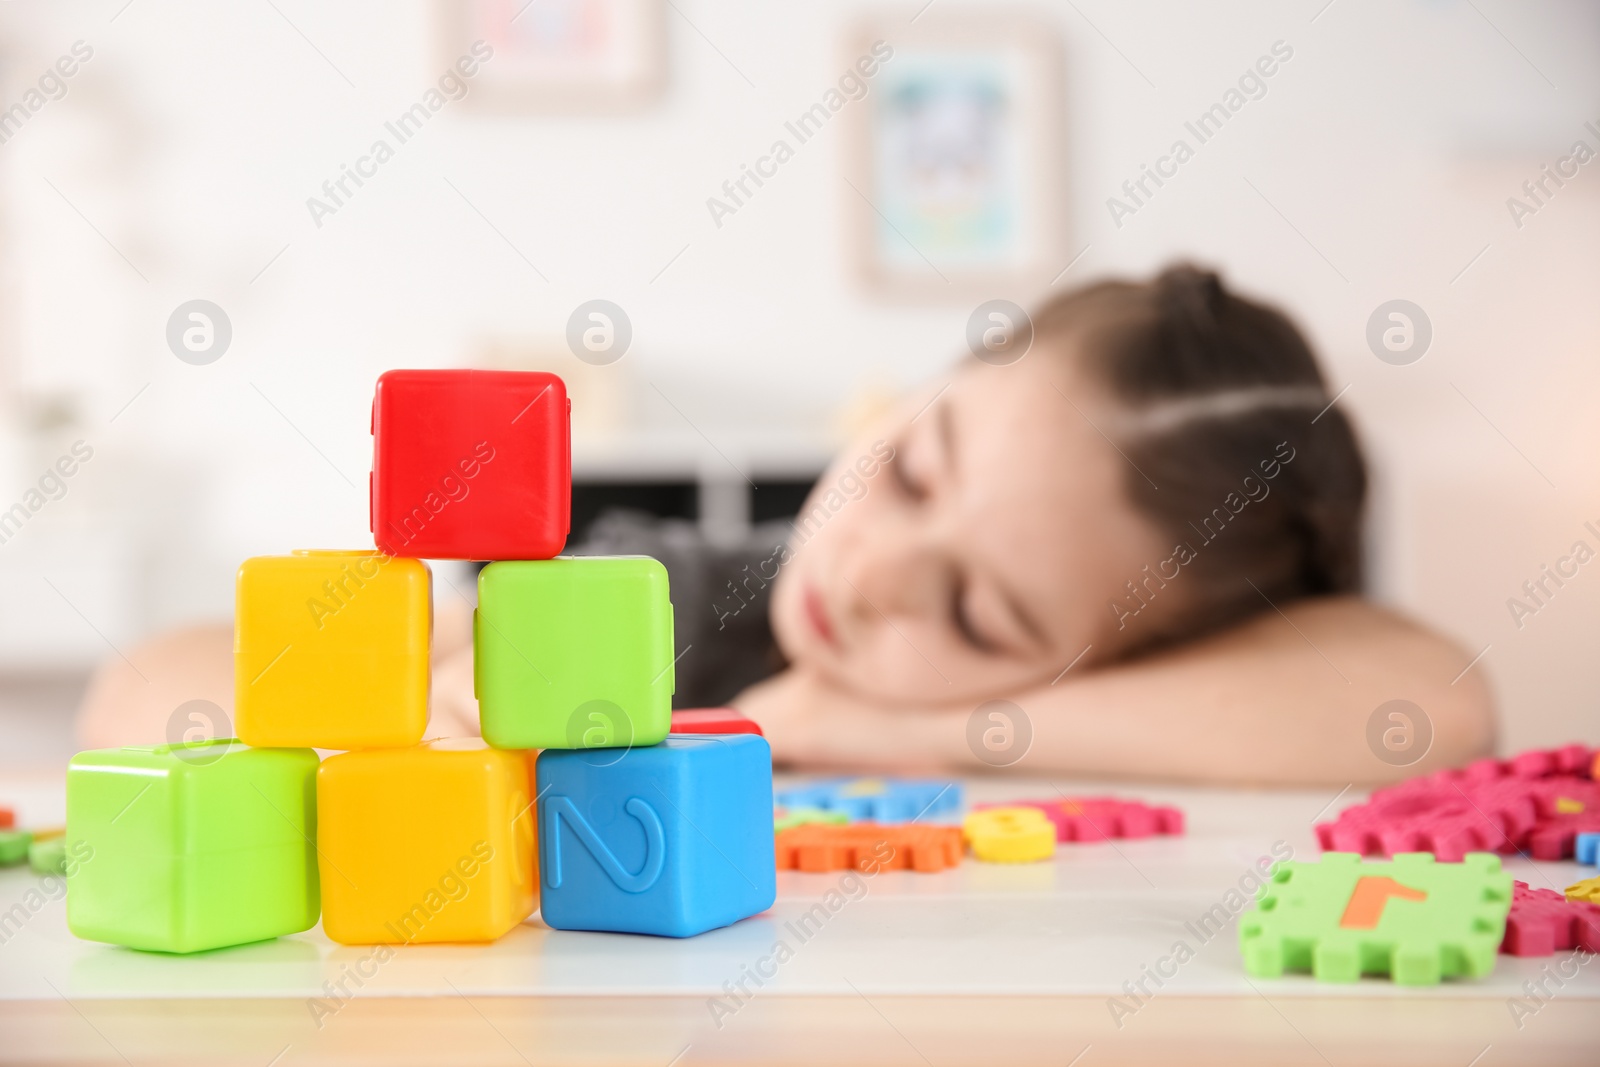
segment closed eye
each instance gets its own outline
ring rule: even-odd
[[[982,633],[973,623],[964,586],[957,585],[951,597],[951,616],[953,624],[965,642],[975,649],[987,653],[993,653],[999,650],[998,645]]]
[[[926,499],[928,489],[913,477],[903,457],[904,447],[896,449],[894,458],[888,463],[893,478],[897,486],[912,500],[919,501]]]

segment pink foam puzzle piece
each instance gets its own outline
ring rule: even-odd
[[[1532,813],[1534,822],[1523,839],[1518,842],[1518,848],[1536,859],[1559,860],[1573,855],[1576,835],[1581,832],[1600,830],[1600,784],[1589,779],[1570,775],[1559,775],[1536,779],[1504,779],[1485,785],[1475,796],[1481,803],[1485,797],[1491,803],[1523,803]]]
[[[1600,905],[1567,899],[1562,893],[1547,889],[1534,889],[1518,880],[1514,883],[1512,903],[1500,952],[1504,954],[1526,957],[1550,956],[1559,950],[1581,948],[1591,951],[1600,951]]]
[[[1577,834],[1583,833],[1600,832],[1600,809],[1591,809],[1582,813],[1558,814],[1543,821],[1527,836],[1526,851],[1532,858],[1542,860],[1559,860],[1574,857]]]
[[[1492,802],[1524,800],[1537,820],[1566,815],[1580,814],[1600,810],[1600,782],[1568,774],[1534,779],[1504,778],[1482,784],[1469,792],[1475,800],[1487,798]]]
[[[1058,839],[1065,841],[1086,841],[1120,838],[1136,839],[1159,835],[1177,835],[1183,833],[1183,815],[1178,809],[1166,806],[1150,806],[1138,801],[1125,801],[1110,797],[1072,797],[1058,803],[1062,818],[1058,825]]]
[[[975,805],[975,810],[998,806],[1035,808],[1043,812],[1055,826],[1058,842],[1086,843],[1111,839],[1137,839],[1155,836],[1176,836],[1184,833],[1184,816],[1181,810],[1170,806],[1152,806],[1139,801],[1100,796],[1096,797],[1071,797],[1011,802],[1003,805]]]
[[[1528,751],[1513,757],[1505,762],[1510,773],[1519,777],[1547,777],[1553,775],[1567,775],[1583,777],[1593,777],[1592,770],[1596,756],[1600,756],[1600,750],[1593,750],[1581,744],[1571,744],[1557,749]]]
[[[1469,851],[1516,852],[1517,844],[1536,822],[1530,804],[1520,798],[1508,798],[1501,804],[1478,805],[1466,791],[1420,779],[1376,792],[1368,802],[1342,811],[1334,821],[1316,825],[1320,846],[1327,851],[1354,852],[1365,855],[1391,855],[1408,852],[1431,852],[1442,862],[1459,862]]]
[[[1581,745],[1527,752],[1507,760],[1480,759],[1462,768],[1438,772],[1376,791],[1368,801],[1342,811],[1335,820],[1315,827],[1323,850],[1353,851],[1368,855],[1392,855],[1399,852],[1429,851],[1441,861],[1455,862],[1471,851],[1517,852],[1526,849],[1541,826],[1555,827],[1539,837],[1541,851],[1571,849],[1574,834],[1587,827],[1574,817],[1600,809],[1600,785],[1586,776],[1593,751]]]

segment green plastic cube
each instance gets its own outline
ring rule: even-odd
[[[67,918],[70,930],[78,937],[148,950],[187,953],[263,940],[308,929],[319,920],[320,903],[315,844],[315,775],[319,760],[313,750],[251,748],[232,738],[193,743],[85,751],[70,760],[67,787],[67,849],[80,860],[68,878]]]
[[[661,742],[669,731],[674,687],[673,620],[666,568],[648,556],[560,557],[551,560],[491,562],[479,574],[479,605],[475,615],[475,686],[484,738],[494,747],[517,749],[566,749],[647,746]]]

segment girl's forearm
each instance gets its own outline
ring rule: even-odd
[[[989,704],[889,708],[863,700],[793,670],[743,693],[737,703],[764,725],[780,763],[811,768],[983,771],[1178,780],[1222,784],[1344,784],[1380,782],[1460,763],[1490,750],[1493,718],[1481,664],[1461,675],[1469,656],[1436,634],[1357,599],[1340,598],[1289,605],[1182,648],[1099,669],[1075,669],[1057,681]],[[1369,721],[1380,706],[1399,697],[1419,706],[1433,737],[1416,762],[1380,759],[1369,743]],[[1423,737],[1424,722],[1410,723],[1414,741]]]
[[[1492,741],[1490,702],[1480,665],[1461,676],[1469,656],[1445,639],[1360,600],[1345,599],[1306,602],[1263,614],[1230,631],[1169,652],[1063,679],[1013,698],[1033,729],[1032,749],[1014,765],[1017,770],[1238,783],[1346,784],[1391,780],[1484,755]],[[1411,738],[1412,750],[1380,759],[1369,733],[1369,721],[1380,706],[1399,697],[1417,705],[1426,721],[1408,712],[1409,724],[1380,715],[1391,740]],[[951,754],[956,766],[981,767],[986,762],[970,752],[964,738]]]

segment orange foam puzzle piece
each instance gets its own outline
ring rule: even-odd
[[[962,857],[962,838],[960,827],[907,824],[885,825],[864,822],[845,825],[806,824],[783,830],[775,838],[777,868],[814,872],[854,869],[875,873],[879,870],[907,869],[927,873],[936,872],[959,864]]]

